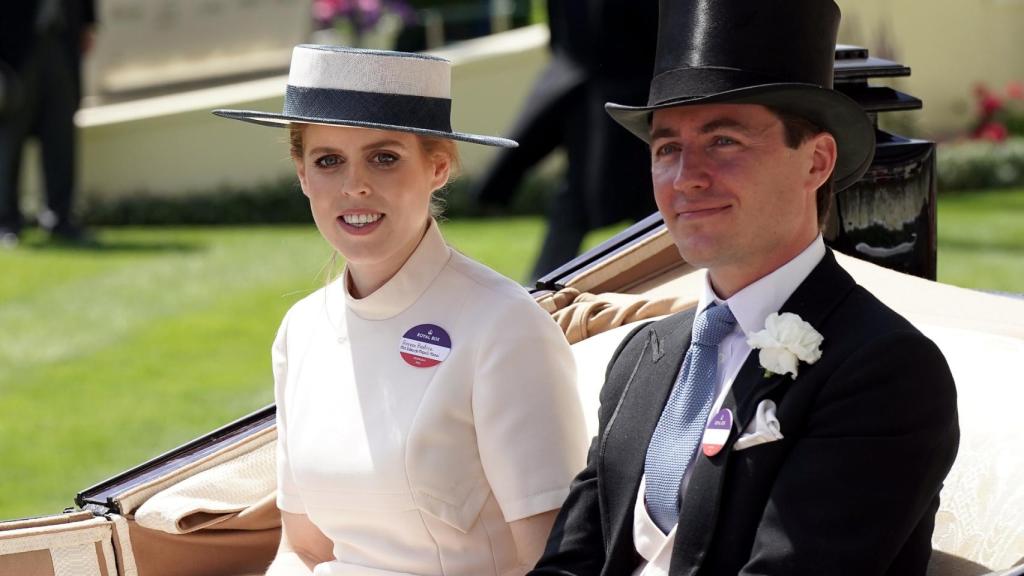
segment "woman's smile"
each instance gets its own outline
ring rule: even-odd
[[[358,210],[360,211],[347,211],[338,216],[337,221],[342,230],[354,235],[368,235],[379,226],[385,217],[385,214],[374,211]]]

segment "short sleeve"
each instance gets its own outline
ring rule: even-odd
[[[472,404],[479,452],[485,474],[506,521],[510,522],[559,508],[567,496],[572,478],[584,467],[589,441],[576,387],[576,367],[568,343],[553,319],[531,300],[526,297],[509,302],[487,325],[479,346]]]
[[[280,326],[272,348],[272,362],[275,387],[277,442],[276,454],[277,482],[277,505],[279,509],[290,513],[305,514],[306,510],[293,477],[288,456],[287,441],[287,415],[286,390],[288,375],[287,333],[288,315],[286,315]]]

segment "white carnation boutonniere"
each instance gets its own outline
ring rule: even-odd
[[[794,379],[798,373],[798,363],[802,361],[808,364],[814,364],[821,356],[820,347],[823,341],[823,336],[797,314],[789,313],[772,313],[767,317],[764,330],[752,334],[746,342],[753,348],[759,350],[759,361],[765,372],[766,377],[776,374],[791,374]]]

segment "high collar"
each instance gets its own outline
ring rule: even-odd
[[[363,298],[354,298],[349,291],[349,272],[347,266],[339,284],[344,293],[346,307],[365,320],[381,320],[394,317],[412,306],[427,289],[451,258],[451,250],[445,242],[435,221],[431,219],[427,229],[417,247],[395,275],[377,290]]]
[[[744,288],[725,301],[717,296],[711,286],[710,279],[705,275],[704,290],[699,300],[697,310],[703,310],[713,302],[719,304],[726,303],[735,317],[740,328],[747,336],[764,328],[767,317],[773,312],[777,312],[824,257],[826,249],[820,233],[802,252],[782,266]]]

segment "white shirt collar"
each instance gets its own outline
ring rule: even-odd
[[[702,311],[712,303],[728,305],[744,335],[749,335],[764,328],[767,316],[779,310],[797,288],[825,256],[827,250],[820,234],[803,251],[788,262],[767,275],[747,286],[728,299],[723,301],[715,294],[705,270],[704,289],[698,301],[697,311]]]

